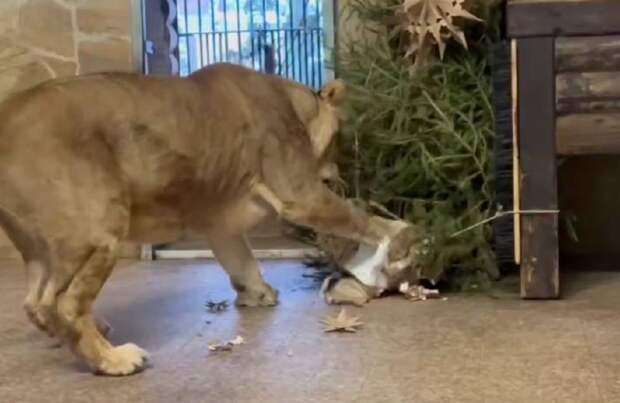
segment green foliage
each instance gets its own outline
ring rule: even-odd
[[[397,1],[355,0],[350,7],[350,11],[376,34],[346,45],[337,54],[337,74],[349,85],[347,119],[341,138],[345,178],[357,196],[381,203],[394,213],[425,228],[435,241],[423,275],[432,279],[444,279],[459,289],[482,288],[500,275],[490,245],[490,225],[483,225],[456,237],[450,235],[492,215],[493,203],[492,166],[493,116],[488,58],[489,44],[498,33],[497,13],[485,8],[473,10],[488,23],[465,26],[465,30],[470,47],[469,51],[461,48],[459,44],[449,46],[443,61],[432,60],[426,69],[411,76],[411,62],[404,59],[396,44],[389,37],[390,23]]]

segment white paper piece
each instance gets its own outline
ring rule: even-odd
[[[245,344],[245,340],[242,336],[238,335],[233,339],[228,342],[228,343],[232,345],[236,345]]]
[[[345,269],[358,280],[365,285],[382,289],[387,288],[387,278],[382,271],[386,261],[389,249],[390,239],[386,238],[376,247],[364,244],[360,244],[358,250],[351,260],[345,265]]]

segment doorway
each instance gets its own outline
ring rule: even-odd
[[[326,72],[325,64],[323,0],[177,0],[177,7],[179,42],[179,74],[184,76],[208,64],[220,62],[229,62],[238,64],[271,74],[275,74],[297,81],[314,88],[320,87],[323,83]]]
[[[267,73],[279,75],[317,89],[334,76],[328,61],[334,42],[334,0],[142,0],[143,58],[143,70],[147,74],[186,76],[207,65],[222,62],[235,63]],[[283,228],[276,221],[267,221],[258,227],[248,236],[258,258],[301,258],[313,252],[306,245],[283,236]],[[213,258],[206,241],[186,241],[143,248],[145,254],[157,258]]]
[[[276,74],[318,89],[327,80],[334,76],[329,61],[334,42],[334,0],[158,0],[154,1],[142,0],[142,9],[144,40],[144,73],[149,74],[165,74],[185,76],[200,68],[213,63],[225,62],[238,64],[271,74]]]

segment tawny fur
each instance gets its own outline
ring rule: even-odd
[[[0,104],[0,224],[23,256],[30,284],[24,307],[34,324],[67,344],[97,372],[112,375],[126,375],[142,370],[148,354],[133,344],[115,347],[101,334],[108,326],[94,318],[92,308],[95,298],[114,267],[120,241],[168,242],[197,235],[207,237],[215,255],[229,274],[241,305],[276,305],[278,293],[265,282],[243,234],[276,210],[284,219],[325,232],[375,244],[383,237],[381,225],[369,225],[370,217],[328,190],[322,181],[322,172],[333,172],[333,163],[327,157],[338,127],[337,108],[345,90],[340,82],[331,82],[318,94],[299,84],[224,63],[203,69],[186,78],[159,78],[130,74],[100,74],[51,81],[19,94]]]

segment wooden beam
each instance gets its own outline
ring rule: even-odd
[[[580,113],[603,112],[620,112],[620,71],[613,72],[593,72],[571,73],[563,73],[556,76],[557,100],[557,112],[561,115]]]
[[[616,0],[509,0],[507,6],[507,28],[508,36],[514,38],[541,36],[566,36],[620,34],[620,1]]]
[[[576,99],[558,99],[557,104],[557,112],[559,116],[562,116],[574,114],[597,113],[616,113],[620,112],[620,98],[578,98]]]
[[[520,188],[520,182],[519,178],[520,172],[519,158],[518,119],[518,78],[519,80],[517,61],[517,41],[513,39],[511,42],[511,82],[512,104],[512,115],[513,153],[513,211],[521,211]],[[521,262],[521,215],[515,214],[513,218],[514,238],[514,249],[515,263],[520,266]]]
[[[571,73],[565,73],[557,75],[556,81],[558,98],[563,99],[598,98],[620,98],[620,71],[614,72],[593,72]]]
[[[518,94],[520,177],[521,209],[526,210],[558,210],[557,191],[555,134],[555,107],[554,38],[541,37],[519,39],[517,43]],[[521,297],[531,299],[557,298],[559,294],[558,241],[558,214],[521,215]]]
[[[581,72],[620,71],[620,35],[611,35],[609,36],[575,37],[562,37],[556,38],[556,73],[575,72]]]
[[[596,154],[600,155],[611,154],[620,154],[620,113],[603,113],[601,114],[593,113],[591,114],[575,114],[557,117],[557,124],[556,135],[557,153],[560,155],[589,155]]]

